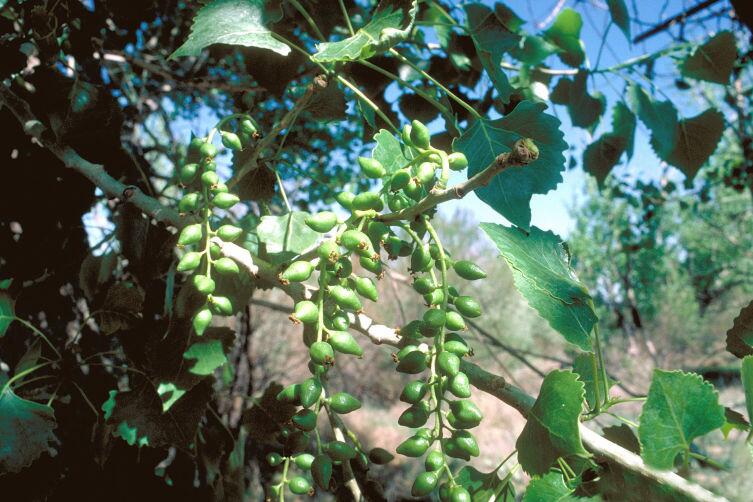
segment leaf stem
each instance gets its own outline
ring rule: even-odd
[[[349,32],[351,36],[355,34],[355,33],[345,6],[343,0],[338,0],[339,6],[342,13],[347,26]]]

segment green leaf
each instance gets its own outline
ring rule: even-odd
[[[516,59],[522,63],[533,66],[538,66],[549,56],[555,52],[557,48],[542,37],[534,35],[525,34],[521,38],[516,47],[510,51],[511,55]]]
[[[502,70],[500,65],[503,55],[517,46],[520,36],[508,29],[496,13],[489,8],[481,4],[475,3],[464,6],[469,31],[473,40],[479,59],[490,78],[502,101],[507,103],[513,90],[506,75]],[[507,11],[502,11],[503,18],[514,26],[518,24],[513,19],[503,14]],[[512,16],[517,17],[511,10]]]
[[[544,32],[544,36],[553,44],[559,48],[558,54],[562,62],[572,67],[578,67],[582,65],[585,60],[585,51],[583,43],[580,38],[580,34],[583,22],[579,13],[570,8],[565,8],[559,14],[550,28]]]
[[[373,150],[372,156],[379,161],[386,170],[387,174],[391,174],[406,165],[408,161],[404,155],[402,150],[400,141],[393,134],[386,130],[382,129],[373,137],[376,144]]]
[[[10,325],[15,318],[14,301],[7,290],[10,284],[10,279],[0,284],[0,337],[4,336]]]
[[[607,3],[612,20],[620,29],[624,34],[629,42],[631,38],[630,29],[630,18],[628,10],[624,0],[607,0]]]
[[[227,360],[221,340],[203,340],[192,344],[183,355],[184,359],[196,360],[194,365],[189,370],[190,372],[199,375],[209,375],[213,373],[215,369],[225,364]]]
[[[526,424],[516,443],[518,451],[518,459],[523,469],[531,475],[544,475],[559,457],[577,456],[586,458],[588,454],[582,445],[579,429],[583,401],[585,397],[584,385],[572,371],[554,370],[545,377],[538,397],[527,418]]]
[[[285,56],[290,53],[290,47],[274,38],[272,32],[266,27],[269,23],[279,20],[283,11],[279,9],[267,9],[265,0],[213,0],[199,10],[195,17],[188,39],[169,58],[175,58],[183,56],[199,56],[204,48],[214,44],[223,44],[238,45],[268,49]]]
[[[373,13],[369,22],[350,37],[340,41],[317,44],[317,53],[312,56],[314,60],[320,62],[353,61],[368,58],[389,48],[407,38],[413,25],[418,9],[418,0],[382,0],[377,6]]]
[[[639,454],[640,452],[640,444],[638,439],[632,429],[626,424],[617,425],[603,428],[602,432],[604,437],[610,441],[634,453]]]
[[[749,355],[743,358],[741,372],[741,379],[743,386],[745,395],[748,417],[748,421],[753,420],[753,355]]]
[[[257,229],[257,234],[260,242],[265,244],[267,253],[279,255],[280,259],[296,255],[309,248],[318,241],[320,235],[305,224],[305,219],[309,213],[298,211],[294,211],[283,215],[262,217]]]
[[[689,455],[692,440],[725,425],[724,408],[718,403],[718,395],[712,385],[704,381],[700,375],[678,371],[669,372],[657,369],[654,373],[649,392],[640,417],[639,438],[641,445],[641,453],[647,465],[660,469],[672,469],[677,455],[682,454]]]
[[[680,71],[683,76],[699,80],[703,80],[724,85],[728,85],[737,57],[737,50],[735,36],[729,31],[722,31],[700,46],[680,64]]]
[[[583,168],[597,179],[599,185],[603,186],[607,176],[618,162],[623,153],[628,152],[628,157],[632,156],[636,119],[635,115],[630,111],[624,103],[619,102],[613,107],[612,126],[612,132],[606,133],[586,148],[583,157]]]
[[[532,479],[528,485],[523,498],[523,502],[561,502],[578,500],[571,496],[574,490],[568,487],[562,475],[559,471],[551,471],[542,477]]]
[[[515,492],[513,487],[508,478],[500,479],[497,472],[483,473],[471,466],[464,466],[457,474],[455,478],[456,483],[465,488],[471,495],[472,502],[489,502],[493,497],[495,501],[502,502],[515,502]]]
[[[161,385],[161,393],[147,380],[138,389],[122,392],[112,390],[107,401],[102,406],[106,422],[112,428],[111,432],[113,436],[120,437],[130,445],[161,447],[175,446],[186,450],[193,441],[200,421],[212,394],[212,379],[205,379],[186,392],[169,384]],[[181,395],[176,403],[176,393]],[[172,400],[169,407],[163,405]]]
[[[53,428],[57,427],[52,407],[19,398],[8,385],[0,396],[0,473],[18,472],[27,467],[43,453],[48,451],[48,444],[54,440]],[[7,382],[7,378],[0,378],[0,385],[4,386]]]
[[[629,93],[637,115],[652,132],[650,144],[659,158],[680,169],[686,176],[688,181],[692,180],[697,172],[715,150],[721,138],[724,128],[724,117],[718,110],[711,108],[692,118],[678,120],[677,111],[670,101],[655,102],[639,86],[631,85]]]
[[[509,152],[516,140],[523,138],[532,138],[539,150],[539,158],[526,166],[518,167],[509,167],[493,178],[488,186],[475,190],[478,197],[514,224],[525,229],[529,228],[531,218],[530,201],[533,194],[543,194],[555,188],[562,179],[561,174],[565,166],[564,152],[568,145],[563,139],[559,120],[545,113],[546,105],[526,100],[520,102],[510,114],[498,120],[478,119],[453,143],[454,150],[464,153],[469,161],[468,177],[472,177],[491,164],[499,154]]]
[[[554,103],[566,105],[571,121],[574,126],[592,130],[598,123],[605,110],[606,102],[604,97],[600,92],[593,95],[588,94],[586,85],[588,73],[584,72],[580,72],[572,79],[561,77],[551,94],[551,99]]]
[[[726,347],[727,351],[739,358],[743,358],[749,355],[753,355],[753,300],[747,306],[741,309],[738,315],[733,322],[733,326],[726,332]]]
[[[481,228],[495,244],[512,270],[516,287],[534,309],[571,343],[586,351],[591,351],[591,331],[597,319],[589,292],[578,280],[569,265],[569,256],[560,238],[551,232],[532,227],[529,235],[517,228],[509,228],[498,224],[482,223]]]

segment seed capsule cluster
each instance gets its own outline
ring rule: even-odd
[[[359,193],[340,192],[335,199],[349,214],[339,217],[336,212],[324,211],[307,216],[305,225],[323,235],[316,249],[281,266],[277,278],[282,287],[307,281],[313,293],[295,304],[289,320],[303,327],[303,339],[309,351],[310,377],[284,388],[276,399],[300,408],[279,433],[280,453],[269,454],[269,465],[283,465],[283,477],[273,488],[275,497],[283,497],[286,489],[294,494],[313,493],[314,486],[326,491],[332,489],[334,467],[354,461],[362,467],[389,462],[394,456],[380,447],[366,452],[351,433],[342,440],[324,442],[315,430],[322,409],[334,426],[342,431],[345,426],[339,416],[361,408],[360,400],[346,392],[329,393],[328,374],[342,357],[363,357],[363,350],[348,329],[366,303],[380,300],[376,281],[382,278],[388,262],[404,258],[408,261],[413,289],[422,297],[427,308],[422,317],[398,329],[403,345],[394,356],[397,372],[420,376],[407,384],[399,396],[408,406],[397,421],[414,432],[398,446],[397,453],[410,457],[425,456],[425,471],[417,477],[412,489],[413,496],[426,496],[438,488],[441,499],[456,501],[471,500],[467,491],[455,482],[448,458],[469,459],[480,454],[478,445],[470,430],[481,423],[482,413],[472,401],[469,378],[462,370],[462,359],[473,354],[461,333],[466,330],[466,319],[481,316],[480,306],[472,297],[463,295],[449,283],[451,272],[469,282],[487,276],[473,261],[451,259],[430,222],[436,209],[430,208],[407,219],[394,214],[417,205],[435,189],[445,189],[450,170],[464,170],[469,162],[461,152],[447,153],[431,146],[428,128],[416,120],[400,134],[406,165],[388,170],[377,158],[360,157],[358,163],[364,176],[382,182],[375,189]],[[229,208],[223,201],[230,197],[210,167],[215,153],[207,141],[193,143],[202,157],[183,182],[189,184],[198,179],[200,189],[185,196],[180,210],[197,211],[204,221],[185,228],[180,245],[204,244],[204,250],[186,253],[178,269],[192,272],[205,262],[206,273],[194,275],[194,286],[207,297],[207,304],[196,314],[194,325],[202,333],[219,307],[210,272],[226,259],[213,254],[210,237],[231,241],[240,235],[240,229],[225,224],[212,232],[208,220],[213,207]],[[235,133],[221,132],[223,146],[234,149],[243,147],[243,139]],[[313,441],[316,450],[306,453]],[[363,271],[355,274],[355,262]],[[292,476],[291,467],[302,472]]]
[[[236,241],[243,232],[241,228],[228,224],[221,225],[215,230],[211,226],[214,209],[228,210],[240,202],[237,196],[228,192],[228,187],[218,178],[215,160],[218,150],[211,141],[219,131],[222,146],[237,152],[253,142],[256,128],[250,118],[239,118],[237,133],[222,129],[223,124],[236,116],[226,118],[204,138],[194,137],[189,146],[188,159],[193,160],[182,165],[176,174],[180,184],[188,191],[177,204],[181,215],[195,221],[184,226],[179,235],[178,245],[184,252],[176,268],[178,272],[192,273],[191,281],[197,292],[205,297],[204,305],[194,314],[192,322],[195,333],[201,337],[211,323],[214,315],[230,316],[237,310],[228,297],[218,294],[213,274],[231,276],[239,274],[239,267],[232,259],[220,256],[220,247],[211,240],[217,238],[227,242]]]

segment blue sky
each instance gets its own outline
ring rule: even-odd
[[[566,237],[573,228],[572,210],[584,196],[589,176],[582,171],[580,164],[583,149],[590,141],[589,133],[581,129],[572,127],[565,108],[557,106],[548,110],[561,120],[565,139],[574,149],[571,153],[579,164],[575,168],[563,173],[564,180],[555,191],[532,197],[532,224]],[[683,180],[683,175],[673,168],[664,168],[649,146],[649,136],[645,127],[639,122],[635,140],[635,152],[632,159],[617,167],[616,171],[619,177],[638,177],[642,179],[658,179],[664,174],[674,181]],[[662,33],[636,45],[631,45],[620,30],[613,25],[607,35],[598,68],[610,67],[631,58],[665,48],[672,40],[668,33]],[[583,19],[582,38],[591,67],[595,68],[602,36],[611,19],[603,1],[598,0],[588,1],[565,1],[565,7],[571,7],[581,13]],[[632,17],[638,9],[638,19],[631,22],[632,36],[647,30],[651,26],[684,10],[695,3],[682,0],[626,0]],[[657,65],[654,82],[666,96],[659,94],[659,98],[672,100],[682,116],[692,116],[700,112],[692,91],[680,91],[673,85],[677,74],[675,61],[664,56]],[[522,18],[528,21],[524,28],[531,32],[545,30],[552,22],[544,24],[558,0],[513,0],[505,3]],[[607,111],[595,133],[595,138],[610,128],[611,106],[622,98],[625,82],[621,77],[607,74],[605,78],[598,76],[589,80],[589,91],[599,90],[606,96],[608,105]],[[451,213],[458,209],[470,211],[478,221],[508,222],[472,194],[461,200],[446,204],[443,210]],[[690,41],[703,40],[707,33],[727,28],[731,25],[729,18],[722,15],[706,21],[701,29],[686,30],[685,37]],[[555,56],[545,62],[553,68],[567,68]],[[730,6],[724,1],[699,16]],[[485,1],[489,6],[495,2]],[[646,86],[647,82],[636,80]]]

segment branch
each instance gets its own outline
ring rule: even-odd
[[[26,102],[20,98],[5,86],[0,85],[0,106],[6,107],[17,119],[24,129],[26,133],[33,137],[36,142],[48,150],[54,155],[67,167],[79,173],[88,179],[109,197],[115,197],[132,204],[157,221],[179,227],[183,224],[176,210],[164,206],[158,200],[143,193],[137,186],[125,185],[108,174],[102,165],[92,163],[83,158],[72,148],[59,142],[53,133],[37,119]]]
[[[638,35],[633,39],[633,43],[639,43],[663,31],[672,27],[678,23],[683,23],[691,16],[703,10],[717,2],[719,0],[706,0],[672,17],[650,29]]]
[[[660,483],[697,502],[729,502],[724,498],[716,495],[702,487],[685,479],[671,471],[656,470],[646,465],[640,456],[604,438],[581,423],[579,427],[583,445],[597,457],[619,465],[643,477]],[[534,398],[521,389],[511,384],[501,376],[495,375],[468,361],[462,361],[461,368],[475,387],[499,399],[527,417],[535,401]],[[383,344],[399,347],[402,343],[402,339],[394,329],[377,323],[365,314],[354,314],[349,314],[353,328],[371,340],[374,344]],[[273,268],[258,258],[251,258],[249,252],[249,259],[246,263],[258,268],[259,277],[268,280],[275,280],[274,274],[265,277],[266,271]],[[276,310],[288,311],[292,309],[259,300],[253,300],[256,304],[268,306]],[[227,249],[238,246],[226,243],[223,253]],[[311,295],[306,290],[303,295]],[[290,287],[282,287],[287,291]]]
[[[413,206],[402,210],[384,215],[377,216],[378,220],[385,222],[401,220],[410,221],[416,216],[444,202],[455,199],[460,199],[469,193],[488,184],[498,174],[506,168],[524,166],[536,160],[539,155],[538,149],[531,139],[520,139],[515,142],[511,151],[498,155],[492,163],[480,172],[462,183],[446,189],[432,189],[429,195]]]

